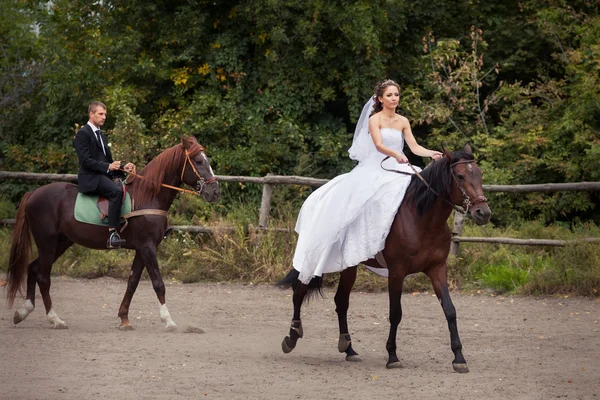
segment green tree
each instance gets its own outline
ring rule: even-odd
[[[411,121],[418,140],[433,148],[462,146],[469,139],[479,152],[487,183],[529,183],[598,180],[599,153],[598,138],[598,5],[587,0],[526,0],[512,4],[465,0],[405,1],[242,0],[226,2],[177,0],[110,0],[99,2],[79,0],[9,2],[0,15],[0,69],[2,156],[5,168],[35,171],[75,172],[77,167],[71,139],[78,126],[86,122],[88,102],[99,99],[109,105],[107,124],[117,157],[142,165],[178,140],[180,134],[194,134],[207,148],[217,173],[235,175],[292,174],[331,177],[353,167],[347,155],[356,118],[378,80],[390,77],[402,86],[402,111]],[[547,219],[593,218],[597,195],[587,193],[518,196],[500,195],[494,197],[496,215],[508,218],[543,216]],[[226,196],[257,202],[261,191],[257,186],[227,187]],[[307,190],[290,189],[291,197],[304,195]]]

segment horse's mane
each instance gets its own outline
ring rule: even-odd
[[[450,165],[462,159],[467,160],[474,160],[474,156],[463,151],[456,151],[452,153],[452,160],[445,157],[433,162],[423,170],[420,174],[436,193],[449,201],[450,196],[452,179]],[[410,198],[416,205],[418,215],[421,216],[428,212],[438,199],[438,196],[432,191],[420,180],[418,176],[413,175],[405,196]]]
[[[165,173],[180,168],[183,164],[185,156],[185,152],[182,144],[179,144],[165,150],[147,164],[139,174],[144,178],[136,178],[132,183],[132,188],[135,195],[135,201],[136,205],[147,205],[159,191],[164,179]]]

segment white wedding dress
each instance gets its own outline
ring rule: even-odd
[[[299,235],[292,266],[300,273],[298,279],[306,285],[315,276],[320,276],[324,273],[338,272],[374,257],[383,248],[395,216],[410,182],[412,176],[386,171],[380,167],[381,162],[386,156],[374,150],[350,172],[336,177],[312,193],[305,201],[299,214],[295,229]],[[382,128],[381,133],[384,145],[398,152],[402,152],[404,143],[403,133],[392,128]],[[385,169],[393,169],[410,173],[414,173],[407,164],[400,164],[392,157],[383,162]]]

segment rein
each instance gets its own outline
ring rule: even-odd
[[[194,191],[162,183],[160,185],[167,188],[199,196],[203,191],[205,186],[219,180],[214,176],[206,180],[200,176],[194,164],[194,163],[189,159],[205,149],[199,144],[195,143],[190,150],[185,150],[186,159],[182,168],[180,179],[183,183],[183,178],[188,161],[198,179],[198,190]],[[132,211],[122,217],[125,219],[125,225],[120,229],[120,233],[124,231],[128,224],[128,218],[145,215],[155,215],[167,218],[168,216],[168,211],[157,209],[143,209]],[[133,176],[135,178],[144,179],[144,177],[134,172],[128,172],[129,176]],[[122,171],[127,172],[121,168],[119,169]],[[127,184],[132,182],[126,182]]]
[[[200,195],[204,189],[205,186],[218,181],[217,177],[214,176],[206,180],[200,176],[194,164],[194,163],[189,159],[205,149],[199,144],[195,143],[189,151],[187,150],[185,151],[186,157],[184,164],[182,168],[180,179],[183,183],[183,178],[185,171],[188,161],[198,179],[198,190],[194,191],[187,189],[162,183],[160,185],[167,188],[195,195]],[[129,175],[131,175],[135,178],[144,179],[144,177],[134,172],[129,172]],[[120,170],[124,171],[123,169]]]
[[[453,171],[453,167],[458,164],[462,164],[474,162],[473,160],[463,160],[450,164],[451,173],[463,197],[463,208],[460,208],[435,191],[431,186],[410,163],[407,163],[414,173],[426,186],[433,193],[442,200],[448,204],[457,212],[464,214],[468,212],[470,207],[483,202],[487,202],[487,198],[484,196],[478,196],[473,202],[459,183]],[[390,156],[386,156],[381,162],[380,165],[383,170],[400,174],[412,176],[413,174],[407,172],[384,168],[382,163],[391,157]]]

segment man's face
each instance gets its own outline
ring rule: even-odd
[[[93,124],[98,127],[100,127],[104,124],[106,117],[106,109],[102,107],[96,107],[93,111],[89,113],[89,118],[92,123]]]

